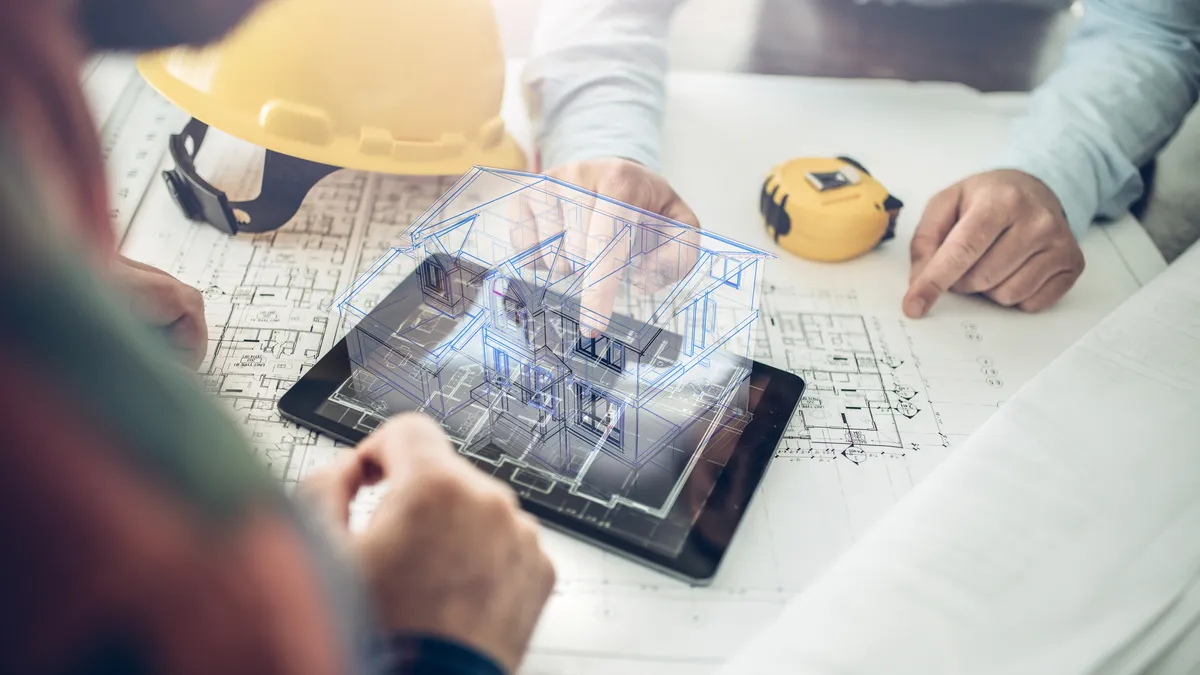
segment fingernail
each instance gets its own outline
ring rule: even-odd
[[[925,299],[919,298],[914,298],[907,303],[908,306],[907,311],[908,315],[912,318],[918,318],[923,316],[927,307]]]

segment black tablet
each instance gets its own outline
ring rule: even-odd
[[[639,350],[569,335],[571,357],[597,366],[592,379],[555,379],[549,368],[521,367],[500,351],[486,351],[487,363],[459,362],[443,343],[462,339],[464,318],[429,304],[430,279],[443,273],[441,266],[426,261],[379,302],[278,401],[283,416],[347,443],[355,444],[393,414],[420,409],[440,420],[461,452],[482,470],[507,483],[519,494],[523,507],[549,526],[698,586],[708,584],[715,574],[801,398],[806,384],[798,376],[755,361],[725,355],[673,380],[669,391],[655,393],[658,408],[616,420],[605,400],[605,372],[618,372],[626,361],[651,358],[669,361],[683,343],[681,336],[656,330]],[[420,334],[431,354],[441,359],[436,373],[422,372],[424,393],[400,376],[413,355],[389,344],[389,338],[410,329]],[[531,313],[511,304],[516,295],[502,299],[508,316],[531,320]],[[731,373],[720,392],[712,392],[715,372]],[[468,285],[486,277],[484,269],[465,276]],[[478,288],[457,288],[464,293],[492,293]]]

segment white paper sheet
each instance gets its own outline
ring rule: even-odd
[[[958,674],[1185,673],[1200,667],[1196,641],[1200,639],[1200,342],[1200,247],[1195,248],[1035,377],[934,472],[721,672],[735,673]]]
[[[800,154],[851,153],[906,202],[898,239],[865,258],[841,265],[817,265],[782,255],[768,265],[762,359],[803,373],[810,381],[807,412],[856,410],[848,444],[836,423],[794,428],[750,507],[723,570],[712,587],[698,590],[564,536],[547,532],[545,542],[558,566],[560,582],[536,636],[526,673],[709,673],[758,632],[1045,365],[1162,268],[1161,257],[1143,247],[1115,246],[1114,240],[1148,241],[1131,219],[1091,233],[1082,241],[1089,267],[1069,297],[1052,312],[1028,317],[970,299],[947,297],[931,318],[914,323],[903,318],[899,308],[908,269],[906,240],[928,195],[967,172],[1000,142],[1011,118],[960,87],[865,82],[851,83],[695,74],[673,78],[668,124],[666,173],[711,230],[775,250],[759,224],[757,189],[773,163]],[[183,218],[159,181],[150,182],[122,249],[128,255],[160,267],[204,291],[211,338],[204,370],[212,392],[246,426],[259,457],[290,485],[340,452],[334,442],[281,420],[273,402],[339,337],[325,310],[335,293],[385,250],[397,233],[449,185],[441,179],[371,176],[341,171],[318,185],[292,224],[273,234],[232,238]],[[199,161],[202,174],[236,198],[256,193],[255,152],[210,131]],[[513,64],[505,106],[511,129],[527,139],[528,123],[522,117]]]

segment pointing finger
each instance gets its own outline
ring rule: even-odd
[[[519,193],[515,198],[507,200],[505,217],[511,222],[510,238],[516,252],[525,251],[538,243],[538,233],[537,222],[527,193]]]
[[[585,279],[580,311],[580,332],[584,337],[597,338],[608,328],[620,282],[630,259],[632,240],[629,223],[642,221],[644,215],[621,205],[628,204],[639,208],[651,201],[652,195],[646,193],[646,185],[630,174],[618,172],[606,178],[598,191],[601,197],[592,204],[593,208],[586,210],[587,262],[593,266]]]
[[[910,258],[911,262],[910,281],[915,279],[946,238],[957,220],[962,187],[955,186],[934,196],[928,203],[914,232],[910,245]]]
[[[671,244],[659,248],[654,254],[652,262],[655,271],[662,275],[662,283],[669,284],[685,277],[698,262],[701,243],[701,233],[694,230],[679,234],[667,231],[668,236],[673,236],[674,240]],[[663,216],[699,229],[700,225],[697,216],[683,200],[676,197],[663,212]],[[654,291],[659,289],[655,287],[648,290]]]
[[[580,322],[581,335],[592,338],[598,337],[607,329],[614,307],[620,273],[628,259],[629,235],[627,226],[611,217],[592,212],[590,219],[587,242],[587,260],[593,265],[584,282],[585,286],[581,297]]]
[[[965,213],[913,280],[904,301],[904,312],[908,317],[917,318],[924,316],[941,294],[946,292],[973,266],[977,263],[1004,229],[1009,226],[1009,215],[992,209],[972,209]]]

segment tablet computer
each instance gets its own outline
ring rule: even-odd
[[[459,451],[482,470],[513,487],[524,508],[546,525],[695,585],[708,585],[725,557],[744,514],[800,402],[806,383],[796,375],[738,356],[714,353],[657,388],[636,383],[638,396],[621,392],[621,372],[637,366],[668,372],[688,348],[681,334],[654,329],[637,345],[609,344],[580,336],[577,324],[546,309],[562,306],[544,295],[535,307],[522,306],[521,293],[498,291],[489,269],[463,269],[464,262],[430,257],[376,301],[344,337],[278,401],[284,417],[350,444],[356,443],[395,413],[418,410],[439,419]],[[495,299],[499,314],[517,334],[539,331],[541,350],[523,363],[510,333],[498,332],[489,312],[451,312],[438,298],[452,266],[456,294],[481,305]],[[637,322],[614,314],[613,321],[627,327]],[[566,346],[555,353],[543,348],[551,341]],[[414,368],[417,363],[436,363],[435,367]]]

